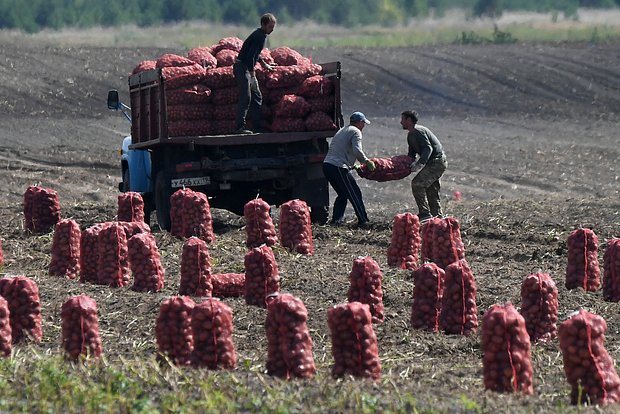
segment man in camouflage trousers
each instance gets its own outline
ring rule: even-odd
[[[442,217],[443,215],[440,199],[440,180],[447,167],[447,160],[440,142],[430,129],[418,124],[418,115],[416,111],[408,110],[401,113],[401,122],[402,128],[409,131],[407,136],[408,150],[408,155],[414,159],[410,169],[415,175],[411,183],[412,192],[419,210],[418,215],[421,223],[428,221],[432,217]]]

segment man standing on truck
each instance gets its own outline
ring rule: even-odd
[[[254,132],[246,128],[246,117],[249,116],[254,131],[258,132],[261,127],[261,116],[262,96],[256,76],[254,68],[258,61],[264,69],[269,71],[273,70],[272,65],[267,64],[260,56],[261,51],[265,46],[267,36],[273,32],[276,24],[276,19],[274,15],[270,13],[266,13],[261,18],[261,27],[252,32],[244,42],[235,62],[233,66],[234,75],[236,79],[239,89],[238,109],[236,118],[237,126],[236,134],[251,134]]]
[[[412,110],[408,110],[401,113],[401,124],[402,128],[409,131],[407,136],[408,150],[408,155],[414,159],[411,168],[412,173],[417,173],[412,180],[411,185],[413,195],[419,210],[418,216],[421,223],[428,221],[432,217],[442,217],[443,213],[440,201],[440,180],[447,167],[447,160],[441,143],[430,129],[418,124],[418,113]]]
[[[375,171],[375,165],[365,154],[362,147],[362,131],[366,124],[371,124],[362,112],[354,112],[350,117],[350,125],[342,128],[334,135],[323,163],[323,171],[326,178],[337,194],[334,204],[332,218],[329,224],[338,226],[343,224],[347,201],[351,202],[358,220],[358,227],[366,227],[368,223],[368,218],[364,204],[361,191],[350,171],[355,167],[356,160],[365,164],[370,171]]]

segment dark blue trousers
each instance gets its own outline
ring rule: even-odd
[[[343,222],[347,202],[351,202],[359,223],[366,223],[368,218],[364,204],[361,191],[354,178],[350,170],[346,168],[340,168],[328,163],[323,163],[323,171],[326,178],[335,191],[337,196],[334,202],[331,224],[339,224]]]

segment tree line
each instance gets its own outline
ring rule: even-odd
[[[620,6],[620,0],[341,0],[337,1],[329,0],[104,0],[0,0],[0,29],[13,29],[34,32],[47,28],[56,29],[67,27],[85,28],[95,26],[116,26],[126,24],[149,26],[191,20],[257,26],[261,14],[267,11],[274,13],[280,23],[289,24],[306,20],[328,24],[351,27],[372,24],[390,24],[405,23],[412,18],[428,16],[432,12],[437,16],[449,9],[458,8],[470,10],[472,17],[499,17],[504,11],[519,10],[540,12],[557,11],[573,16],[579,7],[610,8]]]

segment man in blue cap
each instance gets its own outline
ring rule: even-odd
[[[334,202],[332,217],[330,221],[330,225],[343,225],[347,202],[351,202],[358,221],[358,227],[366,227],[368,223],[368,218],[360,189],[351,173],[351,169],[355,168],[356,161],[365,164],[370,171],[374,171],[375,165],[365,154],[362,147],[362,131],[366,125],[371,123],[362,112],[354,112],[350,117],[350,124],[337,132],[332,139],[329,149],[323,164],[323,172],[328,181],[335,191],[337,196]]]

